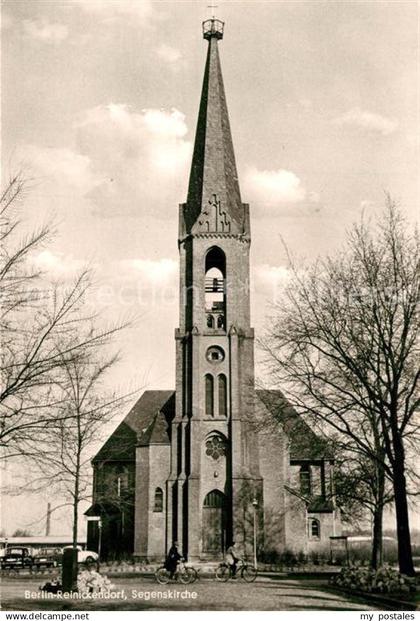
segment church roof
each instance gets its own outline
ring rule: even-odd
[[[142,419],[145,424],[138,434],[138,445],[143,446],[151,444],[170,444],[170,423],[175,413],[175,391],[165,391],[146,391],[143,396],[137,403],[139,410],[142,414]]]
[[[214,35],[207,33],[208,47],[195,140],[187,200],[184,212],[188,233],[199,216],[214,200],[215,194],[222,208],[239,226],[243,225],[244,210],[242,205],[226,100],[218,49],[218,41],[222,36],[214,30]]]
[[[280,390],[256,390],[256,394],[265,407],[282,426],[289,439],[290,445],[290,461],[313,461],[327,459],[333,459],[333,455],[326,439],[321,437],[314,432],[300,415],[296,411],[288,401]]]
[[[115,460],[122,461],[135,459],[135,449],[137,445],[160,444],[170,444],[170,422],[175,412],[175,392],[170,390],[150,390],[144,392],[121,423],[95,456],[92,461],[97,462],[107,460]]]
[[[170,423],[175,413],[175,390],[151,390],[144,392],[127,415],[92,460],[93,462],[106,461],[128,461],[135,460],[135,452],[136,446],[147,446],[151,444],[170,444]],[[280,390],[256,390],[256,395],[265,407],[282,426],[289,439],[290,445],[290,461],[314,461],[324,459],[333,459],[333,455],[326,440],[313,432],[309,426],[290,404]]]

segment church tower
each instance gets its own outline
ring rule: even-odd
[[[254,410],[254,332],[250,324],[250,280],[249,273],[250,231],[249,206],[241,201],[239,185],[217,44],[223,37],[223,22],[213,18],[203,23],[203,35],[208,47],[189,183],[187,202],[180,205],[179,220],[180,285],[180,322],[176,334],[176,404],[171,436],[171,471],[167,484],[168,512],[167,533],[191,559],[219,557],[233,539],[246,544],[253,498],[257,498],[261,507],[262,480],[259,474],[257,443],[250,429]]]
[[[129,554],[144,561],[162,561],[173,540],[190,560],[220,559],[233,539],[247,553],[278,555],[289,549],[298,552],[324,551],[330,544],[330,536],[340,535],[339,515],[335,508],[333,475],[334,459],[326,440],[316,435],[289,403],[279,388],[254,390],[254,332],[250,322],[249,255],[251,242],[249,208],[241,199],[218,50],[225,24],[214,18],[203,23],[203,35],[208,47],[187,197],[179,212],[180,296],[179,327],[175,332],[176,354],[176,390],[146,390],[92,460],[94,470],[92,506],[88,510],[88,547],[100,551],[103,559]]]

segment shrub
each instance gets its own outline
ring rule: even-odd
[[[330,579],[331,584],[344,588],[354,590],[359,590],[367,592],[386,593],[407,593],[416,591],[415,579],[402,575],[396,570],[386,565],[375,571],[365,566],[350,566],[341,569],[340,573]]]
[[[289,567],[294,567],[297,563],[298,562],[295,553],[290,550],[286,550],[281,554],[280,559],[281,564],[286,566]]]
[[[281,558],[279,552],[276,550],[266,550],[261,553],[258,558],[260,562],[272,565],[276,565],[280,564]]]
[[[307,560],[307,556],[303,551],[299,551],[296,558],[298,564],[306,564],[308,559]]]

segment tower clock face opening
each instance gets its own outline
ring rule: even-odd
[[[223,361],[225,357],[225,353],[223,349],[221,347],[217,346],[212,346],[208,348],[206,353],[206,357],[209,362],[216,363],[221,362]]]

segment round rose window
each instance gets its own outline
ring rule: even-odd
[[[226,454],[226,445],[224,439],[216,435],[209,438],[206,442],[206,454],[213,459],[217,460]]]

